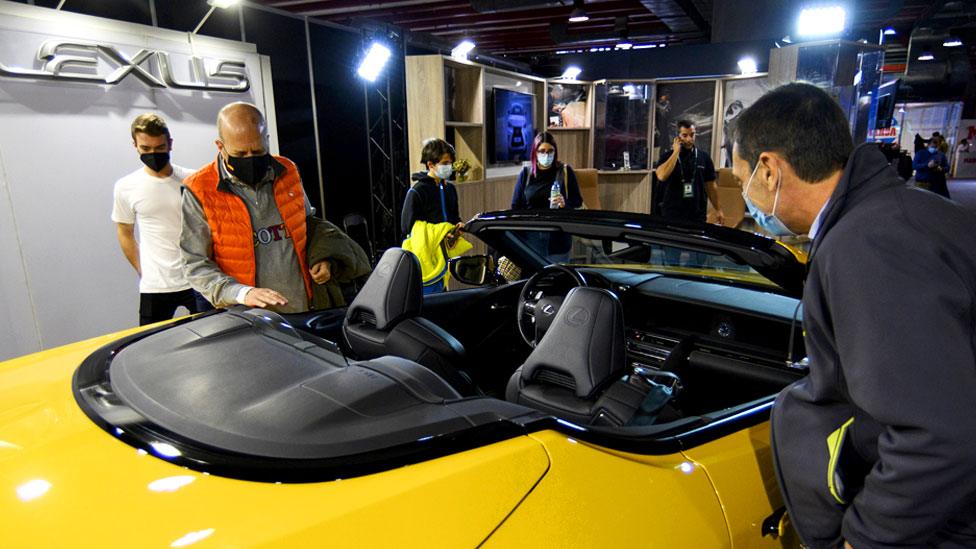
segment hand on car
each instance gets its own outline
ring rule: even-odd
[[[252,288],[245,296],[244,301],[244,305],[251,307],[255,307],[266,308],[270,306],[287,305],[288,301],[283,295],[269,288]]]
[[[312,266],[309,271],[313,281],[317,284],[324,284],[331,279],[331,266],[327,260],[323,260]]]
[[[720,225],[724,225],[724,219],[725,221],[724,215],[721,210],[716,210],[716,219],[715,224]]]

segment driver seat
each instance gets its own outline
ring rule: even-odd
[[[413,254],[400,248],[389,248],[383,255],[361,290],[347,309],[343,324],[343,333],[347,344],[357,358],[364,360],[389,355],[404,358],[423,365],[437,374],[462,394],[470,395],[476,392],[469,378],[458,369],[465,356],[463,345],[450,334],[432,322],[419,316],[422,303],[422,283],[420,262]]]
[[[506,399],[582,425],[620,426],[626,424],[634,415],[647,393],[623,379],[626,368],[624,323],[621,303],[615,295],[604,289],[580,287],[572,289],[555,316],[551,326],[520,368],[511,377],[506,390]]]

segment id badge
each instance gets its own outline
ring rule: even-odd
[[[693,189],[693,183],[684,183],[683,188],[683,198],[693,198],[694,194]]]

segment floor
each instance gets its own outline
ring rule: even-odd
[[[956,179],[948,181],[949,193],[953,200],[973,211],[976,212],[976,179]]]

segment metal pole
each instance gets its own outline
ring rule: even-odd
[[[310,29],[308,17],[304,18],[305,28],[308,66],[310,85],[312,116],[314,139],[317,165],[319,193],[322,220],[326,218],[324,184],[319,129],[317,113],[315,82],[312,58],[312,52],[310,40]]]
[[[369,112],[370,108],[369,101],[369,95],[367,87],[367,82],[364,78],[363,81],[365,126],[366,130],[366,136],[368,175],[368,188],[370,199],[370,228],[369,226],[370,239],[375,249],[378,246],[375,238],[376,230],[375,197],[373,191],[373,170],[372,161],[373,159],[371,137],[371,125]]]
[[[387,144],[389,167],[390,206],[392,222],[392,235],[395,243],[400,239],[399,231],[396,223],[395,217],[397,197],[396,181],[395,152],[393,148],[393,132],[392,109],[390,90],[390,74],[388,70],[386,77],[386,96],[385,100],[387,115]]]
[[[205,16],[203,18],[196,27],[190,34],[196,34],[201,28],[210,16],[216,9],[216,6],[212,6]],[[63,5],[65,0],[62,0],[61,4]],[[58,9],[60,9],[60,5],[59,7]]]

